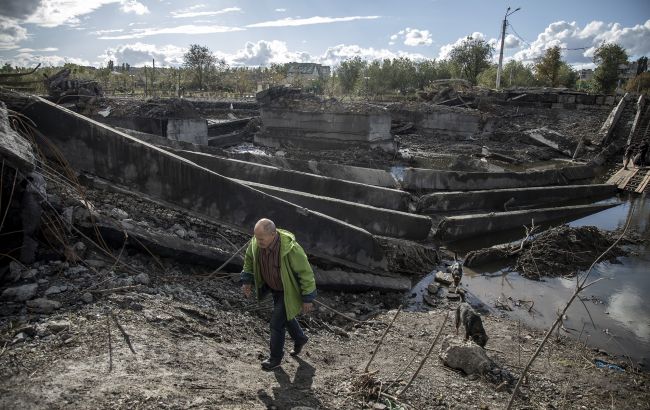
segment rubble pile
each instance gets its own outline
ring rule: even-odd
[[[319,112],[342,113],[361,113],[363,114],[384,113],[385,109],[381,106],[365,102],[353,101],[348,101],[344,102],[335,98],[325,98],[309,93],[304,92],[299,88],[281,87],[272,87],[257,94],[256,98],[263,108],[275,108],[290,109],[294,111]]]
[[[566,224],[546,231],[538,235],[526,245],[525,249],[517,258],[514,269],[518,271],[527,278],[538,280],[546,276],[554,277],[563,276],[574,276],[579,272],[586,269],[606,250],[613,245],[618,236],[615,232],[604,231],[592,226],[571,227]],[[611,249],[604,258],[605,261],[615,262],[618,257],[628,254],[621,244]]]
[[[70,79],[71,71],[69,68],[65,68],[50,76],[45,76],[44,83],[50,96],[57,101],[65,97],[71,97],[76,100],[85,97],[103,97],[103,92],[102,87],[97,81],[91,80]]]

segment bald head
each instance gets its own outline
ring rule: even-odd
[[[258,221],[255,225],[254,230],[254,235],[260,248],[266,248],[271,245],[277,234],[276,226],[272,220],[264,218]]]

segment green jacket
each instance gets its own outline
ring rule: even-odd
[[[316,286],[314,274],[304,251],[295,239],[292,233],[281,229],[277,229],[280,239],[280,273],[284,291],[284,300],[287,320],[291,320],[300,313],[303,303],[311,303],[316,295]],[[253,236],[246,251],[241,279],[242,283],[254,283],[254,288],[258,301],[264,295],[263,289],[268,288],[262,279],[259,257],[259,248],[256,240]]]

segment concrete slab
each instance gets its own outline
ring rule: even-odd
[[[10,127],[8,113],[7,109],[4,103],[0,100],[0,157],[10,166],[25,172],[31,171],[35,168],[36,159],[30,143],[19,135]]]
[[[456,212],[475,211],[505,211],[528,207],[536,207],[567,202],[583,198],[606,198],[615,195],[617,191],[616,185],[610,184],[593,184],[589,185],[580,185],[522,188],[475,191],[457,192],[441,192],[424,195],[418,200],[417,212],[422,213]]]
[[[619,205],[617,204],[603,204],[601,205],[582,205],[528,210],[456,216],[444,218],[439,224],[434,237],[445,242],[451,242],[515,228],[530,224],[533,219],[536,225],[551,221],[569,218],[575,218],[598,212]]]
[[[431,218],[424,216],[374,207],[357,203],[331,198],[255,183],[239,181],[256,189],[274,196],[343,221],[364,229],[371,233],[378,235],[419,241],[427,238],[431,230],[432,224]]]
[[[187,160],[40,98],[36,99],[22,112],[36,123],[39,130],[47,136],[39,135],[39,143],[46,154],[51,154],[45,139],[59,151],[72,167],[79,171],[92,174],[171,204],[183,207],[206,218],[230,225],[243,232],[251,232],[253,224],[261,217],[271,218],[281,227],[288,229],[295,233],[299,241],[310,254],[363,270],[375,269],[386,270],[387,260],[381,247],[373,236],[364,230],[255,190]]]
[[[438,170],[415,168],[405,168],[402,183],[402,188],[413,191],[431,190],[446,191],[462,191],[517,188],[556,185],[566,185],[587,182],[595,176],[595,169],[589,164],[562,168],[523,172],[470,172]]]
[[[320,196],[331,197],[381,208],[403,211],[409,211],[411,202],[411,195],[403,191],[325,177],[307,173],[282,169],[276,167],[220,157],[203,153],[188,151],[173,151],[178,155],[188,159],[206,168],[225,176],[242,180],[294,190]]]

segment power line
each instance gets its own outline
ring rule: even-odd
[[[508,21],[508,25],[512,30],[516,36],[518,38],[525,44],[529,47],[532,47],[529,42],[528,42],[524,39],[518,33],[515,29],[513,25],[509,22]]]

